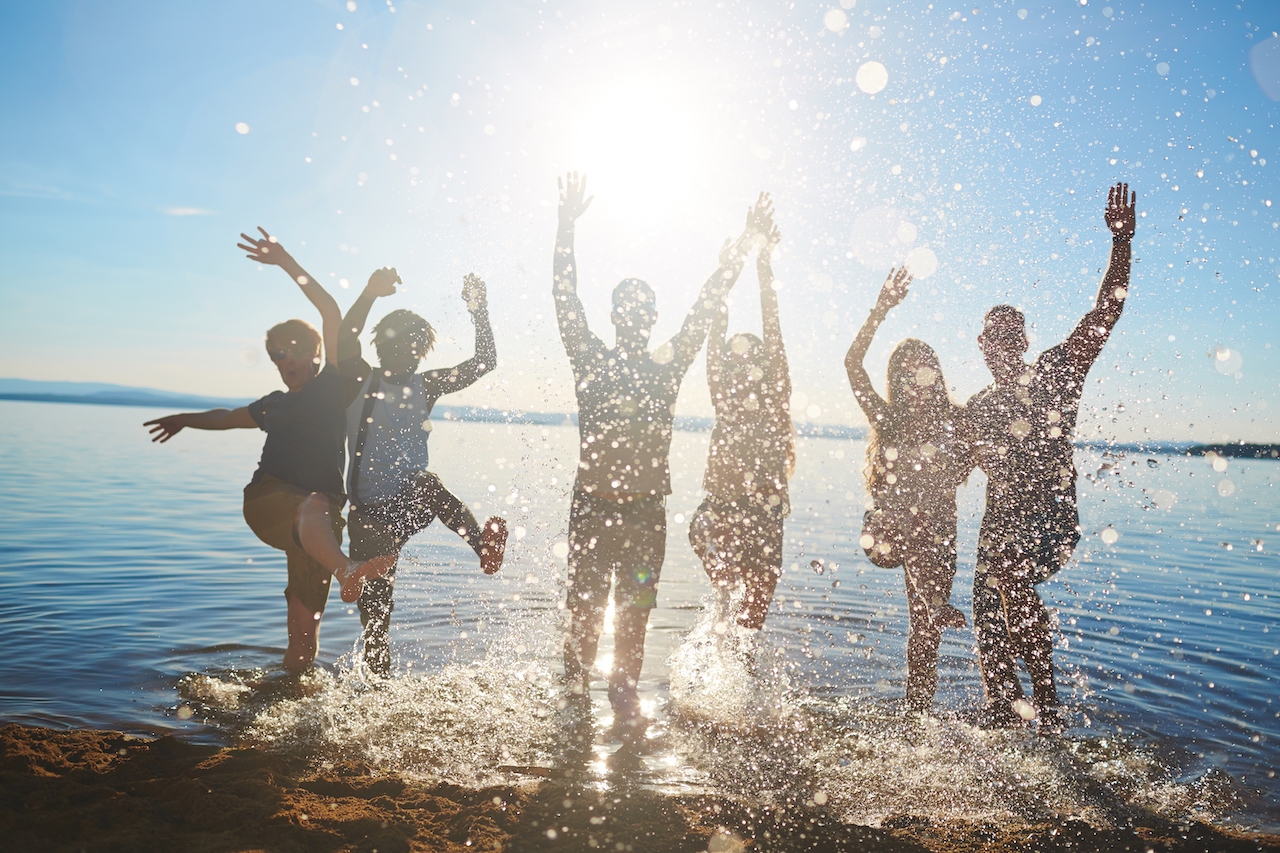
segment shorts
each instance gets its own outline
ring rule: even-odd
[[[430,526],[436,516],[430,505],[419,497],[420,485],[425,478],[436,478],[434,474],[424,473],[404,483],[391,500],[378,504],[352,504],[349,514],[350,555],[352,559],[364,561],[381,555],[397,553],[412,536]],[[394,575],[394,569],[388,576]]]
[[[243,511],[245,520],[260,540],[274,548],[286,552],[288,580],[284,593],[287,599],[295,598],[313,613],[323,613],[327,601],[332,575],[306,553],[299,540],[296,523],[298,508],[312,493],[265,474],[262,479],[245,487]],[[344,522],[341,514],[342,500],[327,494],[334,538],[341,545]]]
[[[584,603],[591,608],[603,608],[612,580],[615,605],[649,609],[656,605],[656,589],[665,555],[666,533],[665,496],[644,497],[622,502],[595,497],[575,488],[571,503],[568,564],[570,609],[576,609]]]
[[[1021,513],[998,513],[991,517],[984,517],[980,535],[977,570],[989,573],[996,578],[1022,578],[1036,585],[1050,579],[1068,562],[1081,537],[1077,507],[1073,499],[1062,499],[1038,510]]]
[[[777,575],[781,571],[785,508],[785,501],[773,506],[751,495],[727,500],[708,497],[697,508],[690,523],[689,538],[695,552],[705,563],[709,557],[726,568],[741,571],[767,571]]]

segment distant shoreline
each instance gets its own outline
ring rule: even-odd
[[[0,401],[35,402],[201,410],[218,407],[232,408],[247,405],[251,400],[187,396],[166,392],[120,387],[116,389],[85,394],[0,391]],[[1076,442],[1076,448],[1125,453],[1151,453],[1194,456],[1212,453],[1227,457],[1280,460],[1280,444],[1196,444],[1190,441],[1158,441],[1131,443],[1090,440]],[[578,425],[577,413],[544,413],[470,406],[436,405],[431,416],[431,420],[552,426]],[[867,434],[867,427],[808,423],[796,424],[797,434],[803,438],[841,438],[851,440],[864,440]],[[709,432],[714,426],[714,418],[695,416],[676,416],[674,426],[677,430],[691,432]]]

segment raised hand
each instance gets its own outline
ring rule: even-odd
[[[237,247],[245,251],[249,259],[262,264],[268,264],[282,266],[295,262],[290,254],[279,244],[278,240],[259,226],[258,230],[262,235],[262,239],[252,237],[242,232],[239,236],[246,242],[237,243]]]
[[[761,192],[754,206],[748,214],[747,230],[754,235],[767,236],[773,228],[773,213],[771,196],[766,192]]]
[[[468,310],[473,314],[487,307],[487,292],[485,282],[473,273],[469,273],[464,278],[463,282],[462,299],[466,302]]]
[[[586,178],[584,174],[581,178],[577,172],[566,173],[565,179],[557,179],[559,191],[559,219],[562,224],[571,224],[588,209],[594,197],[585,197],[586,189]]]
[[[158,442],[162,443],[166,442],[186,426],[185,416],[181,414],[176,414],[143,423],[144,427],[153,427],[150,431],[153,443]]]
[[[395,268],[384,267],[374,271],[368,281],[366,290],[371,296],[382,297],[394,295],[396,291],[396,284],[402,284],[402,281]]]
[[[891,269],[888,275],[879,295],[877,307],[886,311],[901,303],[907,294],[909,286],[913,277],[905,266],[897,269]]]
[[[780,243],[782,236],[776,224],[771,223],[771,228],[765,235],[766,242],[764,247],[761,249],[758,257],[763,260],[767,260]]]
[[[1107,224],[1114,236],[1129,239],[1133,237],[1136,230],[1136,192],[1130,193],[1127,183],[1119,182],[1115,186],[1110,188],[1108,195],[1108,203],[1105,215]]]

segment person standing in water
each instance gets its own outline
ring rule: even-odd
[[[876,331],[891,309],[905,298],[911,279],[906,267],[890,271],[875,305],[846,354],[845,364],[850,386],[871,427],[865,470],[868,492],[873,505],[865,515],[861,543],[874,563],[884,568],[903,567],[908,600],[907,679],[906,699],[908,708],[920,714],[929,710],[938,686],[937,661],[942,629],[965,626],[964,615],[949,602],[956,568],[957,488],[973,469],[964,410],[949,399],[937,354],[925,342],[909,338],[899,343],[890,355],[887,376],[887,400],[875,391],[863,363]]]
[[[572,497],[569,523],[568,600],[571,621],[564,649],[565,678],[572,692],[584,698],[588,694],[590,671],[595,662],[610,585],[614,586],[614,663],[609,679],[609,698],[615,714],[615,727],[626,744],[636,745],[646,729],[637,696],[647,626],[665,553],[666,526],[665,501],[671,489],[668,463],[675,406],[681,382],[706,337],[709,325],[741,271],[751,231],[749,227],[724,256],[724,262],[708,279],[678,332],[669,342],[649,351],[650,334],[657,317],[654,292],[644,280],[625,279],[613,289],[611,320],[615,328],[615,346],[609,349],[588,327],[577,289],[578,273],[574,251],[575,220],[589,208],[585,179],[572,172],[560,184],[559,223],[554,258],[553,300],[562,340],[572,368],[579,411],[580,457]]]
[[[258,468],[244,494],[244,520],[263,542],[286,553],[288,580],[286,588],[288,644],[284,659],[285,668],[296,672],[310,667],[317,653],[319,624],[329,595],[330,576],[339,579],[342,600],[353,603],[360,597],[364,583],[385,573],[394,563],[394,556],[378,556],[363,562],[351,560],[341,551],[345,412],[357,385],[340,373],[334,360],[340,313],[336,302],[291,256],[276,239],[260,228],[262,239],[240,235],[250,245],[238,244],[254,262],[282,267],[321,313],[323,335],[303,320],[290,320],[270,328],[265,346],[288,391],[276,391],[244,407],[172,415],[147,422],[155,442],[166,442],[184,428],[215,430],[258,427],[267,433]],[[327,361],[321,366],[322,347]]]
[[[343,319],[337,345],[342,372],[359,380],[361,390],[347,410],[347,434],[351,460],[347,483],[351,503],[349,522],[352,557],[361,559],[389,553],[397,558],[407,540],[439,518],[475,551],[486,574],[496,573],[502,565],[507,535],[506,520],[494,515],[482,528],[471,511],[428,470],[431,409],[442,395],[465,389],[496,367],[496,349],[488,312],[485,283],[472,273],[463,279],[462,298],[470,313],[475,330],[474,356],[453,367],[416,372],[435,343],[435,331],[425,319],[403,308],[390,312],[374,329],[374,344],[380,364],[373,368],[362,358],[359,337],[375,299],[394,294],[400,279],[374,276]],[[394,563],[387,577],[368,581],[358,603],[364,630],[364,660],[374,674],[386,677],[390,674],[389,631],[395,568]]]
[[[795,463],[794,431],[789,410],[791,386],[771,268],[771,253],[780,240],[766,196],[755,228],[767,237],[757,256],[763,340],[750,333],[738,333],[726,342],[727,308],[718,309],[711,323],[707,351],[707,380],[716,415],[703,483],[707,495],[690,522],[690,540],[711,581],[717,604],[717,622],[735,621],[743,628],[758,630],[763,626],[782,570],[783,525],[790,510],[787,484]],[[738,602],[738,613],[730,613],[731,603]],[[722,256],[722,267],[731,259]]]
[[[973,596],[973,613],[990,725],[1009,725],[1037,718],[1051,725],[1061,725],[1052,656],[1053,630],[1048,613],[1035,588],[1068,561],[1080,536],[1072,439],[1086,375],[1103,348],[1126,303],[1131,267],[1131,242],[1136,229],[1136,197],[1123,182],[1109,190],[1105,219],[1112,236],[1110,259],[1094,304],[1063,343],[1042,352],[1031,366],[1023,358],[1029,346],[1023,313],[1009,304],[988,310],[978,342],[995,382],[971,397],[966,406],[975,431],[979,463],[988,476],[985,512],[981,523]],[[1032,704],[1026,703],[1015,660],[1021,657],[1032,682]]]

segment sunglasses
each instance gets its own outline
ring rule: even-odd
[[[313,359],[315,354],[314,350],[304,347],[297,347],[293,348],[268,348],[267,352],[272,362],[277,364],[288,359]]]

